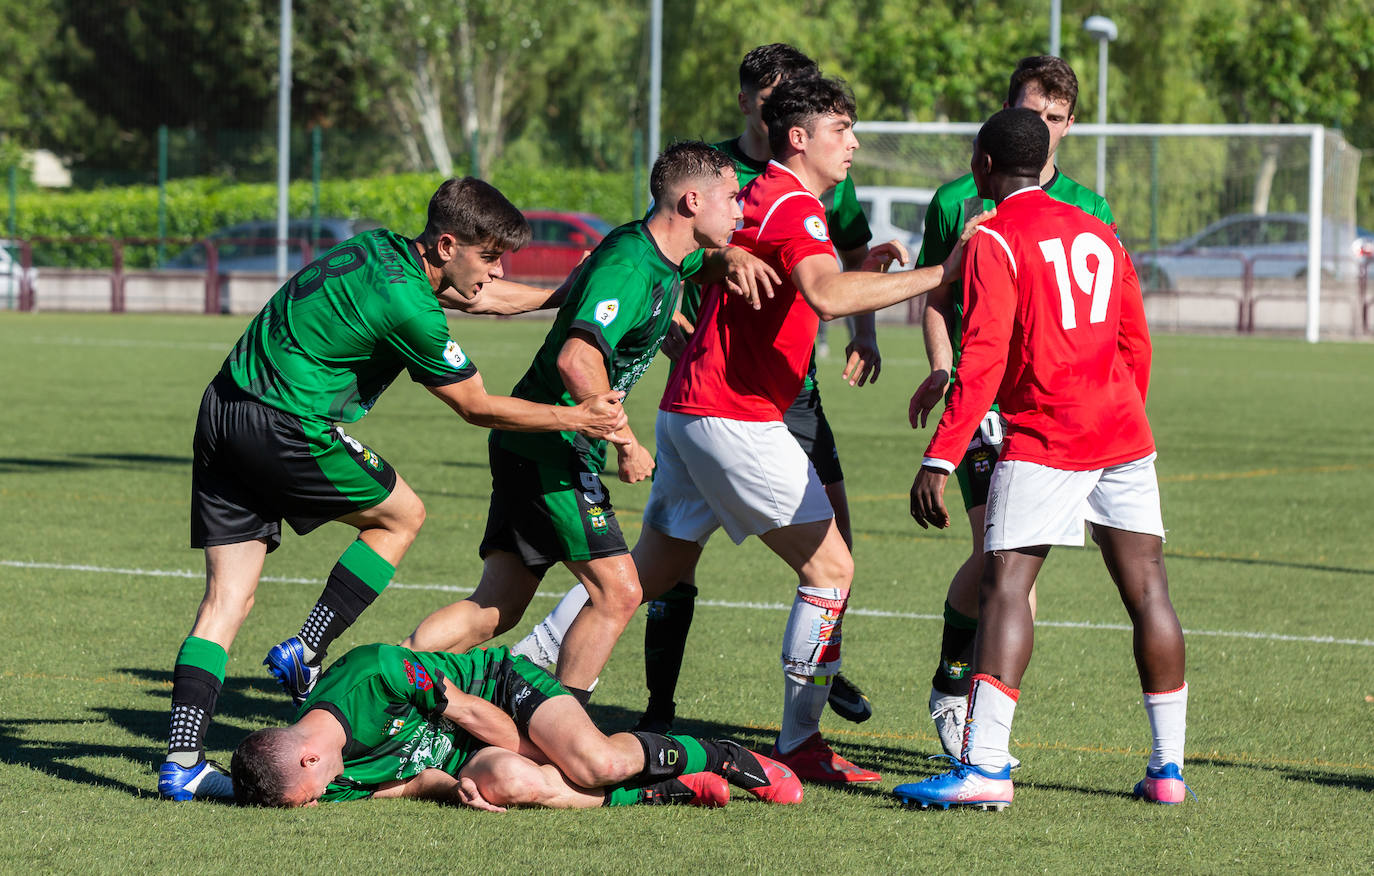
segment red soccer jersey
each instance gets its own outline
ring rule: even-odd
[[[807,371],[820,319],[791,281],[791,271],[806,257],[819,254],[834,257],[822,204],[791,171],[775,161],[740,193],[743,222],[730,241],[771,265],[784,281],[756,312],[744,298],[726,293],[722,283],[704,289],[697,327],[669,382],[660,407],[664,411],[749,421],[780,421],[799,391]]]
[[[1092,470],[1132,461],[1153,452],[1154,444],[1144,407],[1150,367],[1150,345],[1138,279],[1126,251],[1108,226],[1074,206],[1061,204],[1037,188],[1016,192],[997,206],[997,216],[980,226],[967,246],[963,262],[965,316],[959,374],[926,457],[953,463],[961,459],[977,426],[995,399],[1008,423],[1001,459],[1030,461],[1063,470]]]

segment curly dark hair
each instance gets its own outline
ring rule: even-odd
[[[822,115],[831,114],[848,116],[852,120],[856,120],[856,108],[853,94],[842,79],[816,76],[787,79],[780,83],[763,103],[762,118],[769,131],[769,146],[775,156],[783,155],[791,128],[802,127],[809,134],[813,133],[816,119]]]
[[[427,225],[418,240],[427,247],[433,247],[442,233],[453,234],[464,246],[491,244],[505,250],[516,250],[529,243],[532,229],[523,215],[495,186],[474,177],[450,178],[441,185],[429,201]]]
[[[996,113],[984,123],[977,137],[978,148],[991,159],[991,171],[996,174],[1014,177],[1038,177],[1048,157],[1050,135],[1048,128],[1037,112],[1023,108],[1007,108]]]
[[[819,68],[812,59],[793,46],[783,43],[774,43],[757,47],[745,55],[739,67],[739,82],[742,91],[758,91],[780,81],[799,76],[819,76]]]
[[[241,742],[233,754],[230,769],[236,800],[241,806],[284,807],[288,805],[285,796],[288,786],[289,767],[295,747],[291,745],[291,732],[286,728],[267,728],[253,732]]]

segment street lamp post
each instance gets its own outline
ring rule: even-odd
[[[1098,41],[1098,124],[1104,126],[1107,122],[1107,84],[1108,62],[1108,43],[1115,40],[1118,34],[1117,28],[1112,20],[1104,16],[1094,15],[1084,20],[1084,29]],[[1096,189],[1099,195],[1105,196],[1106,154],[1106,134],[1099,134],[1097,144]]]

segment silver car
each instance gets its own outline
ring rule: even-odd
[[[1243,279],[1248,266],[1252,278],[1301,278],[1306,276],[1308,249],[1308,216],[1300,213],[1238,214],[1223,218],[1178,243],[1157,250],[1138,253],[1134,260],[1144,291],[1176,291],[1191,279]],[[1343,235],[1338,225],[1328,224],[1324,230],[1322,268],[1324,276],[1350,279],[1356,277],[1361,262],[1374,254],[1374,232],[1360,228],[1347,227]]]

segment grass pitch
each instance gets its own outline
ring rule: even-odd
[[[317,872],[577,872],[1248,871],[1368,872],[1374,865],[1374,565],[1369,552],[1374,470],[1374,346],[1231,337],[1157,336],[1150,410],[1158,441],[1172,594],[1188,636],[1190,707],[1186,776],[1200,799],[1175,807],[1151,807],[1128,798],[1143,769],[1149,741],[1122,608],[1094,551],[1055,548],[1042,575],[1036,649],[1017,716],[1012,750],[1024,761],[1013,806],[1006,813],[905,811],[885,792],[936,772],[938,744],[924,710],[947,580],[969,550],[966,522],[940,533],[918,530],[906,513],[908,487],[928,437],[905,426],[906,397],[925,371],[919,332],[884,326],[885,372],[875,387],[842,386],[837,355],[821,362],[825,404],[839,441],[855,523],[857,579],[846,627],[846,672],[869,693],[877,713],[861,726],[826,715],[822,728],[842,753],[885,774],[881,787],[840,790],[809,786],[803,806],[773,809],[740,796],[724,811],[648,808],[494,815],[397,800],[273,812],[158,801],[154,769],[163,757],[172,662],[202,592],[200,554],[187,548],[190,439],[200,393],[247,320],[239,318],[0,314],[0,354],[5,422],[0,434],[0,639],[0,871]],[[353,432],[392,460],[428,505],[428,523],[391,588],[332,649],[402,638],[423,615],[473,586],[489,488],[483,434],[403,379]],[[794,579],[756,540],[735,549],[722,535],[706,551],[699,577],[702,595],[678,698],[684,731],[735,735],[766,749],[781,714],[778,646]],[[208,743],[221,760],[248,730],[289,720],[291,709],[259,664],[268,647],[297,629],[352,529],[329,526],[304,539],[289,535],[268,563],[255,608],[230,653],[225,690]],[[452,328],[495,392],[508,390],[525,367],[547,324],[457,318]],[[619,642],[591,710],[604,729],[627,727],[642,706],[642,615]],[[637,432],[648,438],[664,373],[660,362],[628,402]],[[609,479],[627,537],[635,539],[648,486],[621,486]],[[550,607],[570,579],[553,571],[526,620]]]

